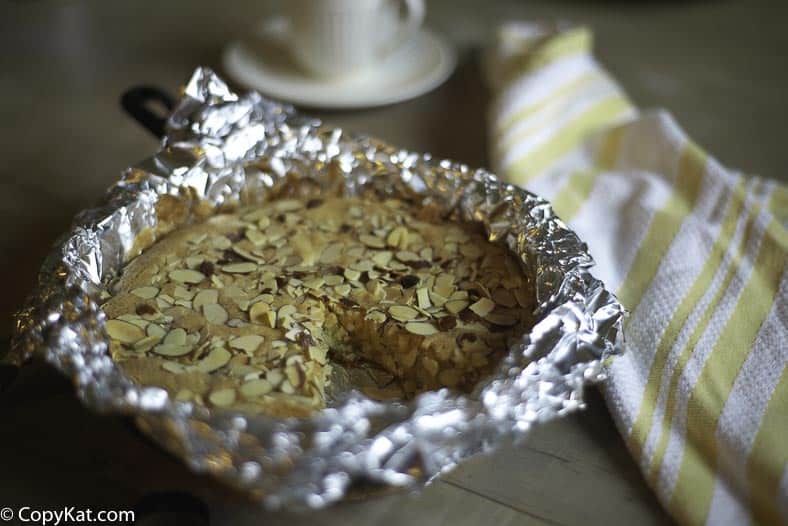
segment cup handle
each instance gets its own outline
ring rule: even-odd
[[[381,52],[386,53],[394,50],[414,35],[423,22],[426,14],[425,0],[396,0],[404,5],[406,12],[402,25],[392,38],[383,45]]]

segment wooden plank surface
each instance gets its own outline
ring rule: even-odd
[[[118,509],[129,508],[154,491],[179,491],[197,495],[211,508],[211,524],[416,524],[420,525],[533,524],[656,524],[669,522],[640,476],[597,393],[590,391],[588,411],[536,430],[524,444],[470,461],[414,497],[400,494],[348,503],[307,515],[262,512],[206,477],[196,475],[138,435],[122,418],[93,415],[78,405],[67,382],[45,367],[31,366],[0,400],[0,466],[0,506],[88,505]],[[0,15],[0,118],[0,249],[5,288],[0,297],[0,341],[7,341],[11,329],[9,318],[32,286],[40,261],[76,212],[95,203],[122,168],[150,154],[158,144],[120,111],[117,101],[124,88],[147,82],[175,91],[197,64],[218,65],[222,46],[255,20],[277,10],[275,2],[184,0],[122,2],[43,0],[4,3]],[[419,99],[389,107],[355,112],[314,112],[331,123],[383,138],[399,145],[480,166],[487,165],[484,111],[488,98],[481,80],[480,48],[499,23],[515,18],[566,18],[589,24],[596,30],[599,55],[640,105],[670,107],[698,142],[736,167],[787,180],[788,149],[782,148],[782,117],[773,107],[788,87],[788,76],[782,63],[788,44],[781,17],[766,0],[674,3],[520,1],[430,0],[428,23],[451,38],[461,54],[459,68],[446,85]]]

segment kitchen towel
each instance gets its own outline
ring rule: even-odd
[[[788,232],[788,189],[772,180],[745,176],[721,165],[690,140],[667,111],[639,111],[593,56],[590,30],[553,24],[508,23],[501,28],[486,60],[486,74],[493,96],[489,110],[490,146],[495,171],[504,179],[550,199],[558,215],[586,241],[597,265],[594,273],[614,291],[630,313],[625,323],[626,353],[609,363],[609,377],[602,389],[618,427],[650,486],[673,517],[683,524],[788,524]]]

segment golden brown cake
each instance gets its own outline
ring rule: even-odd
[[[505,247],[488,241],[476,228],[446,219],[433,207],[367,197],[304,198],[280,198],[262,205],[222,215],[171,232],[130,262],[112,285],[104,306],[112,356],[137,383],[164,387],[179,400],[277,416],[304,416],[325,405],[325,393],[336,368],[369,373],[358,385],[373,398],[408,397],[421,391],[443,386],[467,390],[488,373],[514,340],[532,326],[533,292],[523,270]]]

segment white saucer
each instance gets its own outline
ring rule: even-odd
[[[290,57],[286,42],[286,21],[281,18],[272,18],[261,24],[256,33],[247,38],[231,43],[223,52],[223,64],[226,72],[242,85],[278,99],[310,107],[338,109],[358,108],[385,105],[413,98],[429,91],[443,83],[453,71],[456,64],[456,53],[446,42],[424,28],[400,48],[390,54],[373,69],[346,78],[330,79],[320,79],[303,72]]]

